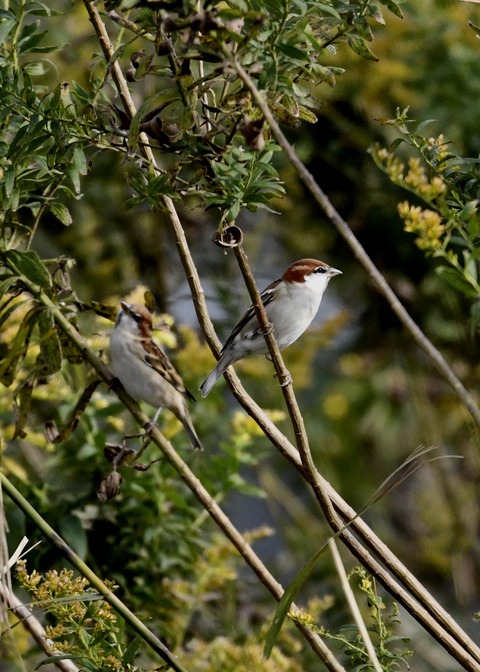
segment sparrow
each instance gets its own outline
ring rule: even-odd
[[[331,278],[342,273],[342,272],[316,259],[306,258],[294,262],[288,267],[280,278],[272,282],[260,295],[279,347],[283,349],[295,342],[309,326],[318,311],[323,294]],[[268,349],[263,332],[257,319],[253,304],[234,327],[223,347],[217,364],[199,388],[203,397],[206,397],[218,379],[230,365],[250,354],[268,354]]]
[[[149,424],[147,432],[156,424],[162,408],[166,407],[178,418],[183,425],[192,445],[195,449],[204,450],[193,426],[187,406],[187,398],[194,401],[193,395],[186,389],[180,376],[173,366],[164,352],[152,336],[152,315],[147,308],[139,304],[123,302],[110,335],[110,346],[111,364],[114,375],[118,378],[129,395],[137,401],[143,401],[157,409],[154,418]]]

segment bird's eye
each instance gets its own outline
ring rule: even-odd
[[[141,317],[138,313],[132,312],[131,314],[133,318],[136,322],[140,322],[142,318]]]
[[[322,274],[326,272],[328,270],[324,267],[317,267],[314,271],[314,273],[318,273]]]

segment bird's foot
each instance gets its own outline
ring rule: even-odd
[[[280,387],[284,388],[291,384],[293,384],[293,379],[290,373],[291,372],[286,371],[286,376],[284,381],[280,383]]]
[[[266,329],[261,328],[257,331],[263,336],[265,336],[269,334],[273,333],[274,330],[273,325],[270,321]]]
[[[285,380],[279,384],[282,388],[286,387],[291,384],[293,384],[293,379],[289,371],[285,369]],[[278,376],[277,372],[273,372],[273,378],[278,378]]]
[[[156,421],[153,420],[144,425],[144,433],[148,435],[154,429],[156,425]]]

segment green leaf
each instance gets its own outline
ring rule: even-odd
[[[179,93],[177,88],[170,88],[154,95],[144,101],[138,109],[131,121],[129,131],[129,147],[132,152],[136,151],[138,144],[138,139],[140,132],[140,128],[145,116],[149,110],[152,111],[153,103],[160,100],[162,101],[162,109],[167,105],[179,99]]]
[[[56,16],[63,16],[64,12],[52,9],[42,2],[35,1],[27,4],[26,12],[33,15],[42,16],[49,16],[47,17]]]
[[[23,54],[38,50],[36,49],[47,33],[47,31],[42,31],[44,32],[34,33],[21,39],[18,44],[18,48],[19,52]],[[35,24],[31,24],[32,26]]]
[[[371,17],[378,23],[383,26],[385,26],[386,22],[380,10],[377,6],[371,5],[368,7],[368,11]]]
[[[14,160],[18,153],[18,147],[22,140],[29,130],[29,125],[30,124],[26,123],[21,126],[18,130],[9,146],[8,157]]]
[[[299,107],[299,115],[300,119],[312,124],[316,123],[318,120],[318,118],[311,110],[301,105]]]
[[[136,655],[138,651],[140,645],[142,641],[139,636],[135,636],[134,638],[125,650],[122,657],[122,661],[123,665],[129,665],[133,663]]]
[[[6,41],[9,35],[13,29],[17,24],[15,17],[12,19],[8,18],[3,20],[0,24],[0,44],[4,44]]]
[[[72,162],[76,169],[80,175],[87,175],[87,163],[84,150],[77,143],[74,147],[73,152]]]
[[[81,659],[78,655],[70,654],[64,652],[62,653],[58,653],[43,659],[40,663],[38,663],[36,667],[37,669],[51,663],[57,663],[63,660],[72,660],[78,663]]]
[[[394,1],[395,0],[379,0],[381,4],[385,6],[394,14],[399,18],[403,18],[403,14],[399,6],[399,3]]]
[[[13,275],[9,273],[0,275],[0,297],[4,298],[4,296],[9,290],[12,285],[16,282],[17,278]],[[4,309],[0,306],[0,312]]]
[[[432,124],[437,122],[437,120],[433,118],[429,119],[427,119],[420,123],[417,127],[415,132],[418,134],[423,134],[424,129],[428,126]]]
[[[364,39],[358,37],[350,36],[348,40],[349,45],[354,52],[363,58],[369,60],[378,61],[378,59],[374,53],[370,49],[366,44]]]
[[[391,152],[395,152],[402,143],[407,143],[408,145],[408,141],[404,138],[402,137],[398,137],[391,143],[389,148]]]
[[[474,288],[457,269],[444,266],[440,266],[435,269],[437,274],[448,282],[451,286],[465,294],[467,296],[473,298],[478,298],[478,294]]]
[[[277,43],[276,45],[279,51],[290,58],[298,60],[309,63],[310,59],[308,55],[305,51],[287,43]]]
[[[16,173],[15,169],[13,167],[5,172],[4,177],[4,181],[5,195],[7,199],[11,199],[15,185]],[[6,207],[6,204],[3,205]]]
[[[336,18],[339,22],[343,21],[340,15],[335,8],[327,4],[323,3],[317,3],[315,6],[316,11],[321,12],[325,14],[329,14]]]
[[[33,380],[26,380],[21,386],[15,395],[16,401],[14,410],[16,415],[15,430],[12,439],[19,437],[23,439],[26,435],[24,429],[30,408],[33,389]]]
[[[57,373],[60,369],[62,361],[62,356],[61,347],[53,316],[49,311],[44,310],[39,317],[38,322],[40,337],[39,346],[40,344],[40,352],[35,363],[39,369],[39,375],[43,378],[47,378]]]
[[[62,49],[68,45],[61,43],[57,44],[51,44],[49,45],[32,47],[32,48],[28,50],[37,53],[53,53],[58,51]]]
[[[52,202],[48,204],[48,208],[52,213],[60,222],[66,226],[69,226],[73,221],[69,210],[64,204],[56,202]]]
[[[273,112],[276,120],[280,123],[287,125],[291,127],[296,128],[300,125],[300,121],[298,117],[290,112],[283,104],[277,103],[273,101],[269,101],[269,105]]]
[[[9,305],[6,301],[0,308],[0,327],[4,326],[3,325],[13,313],[16,310],[23,305],[29,302],[29,300],[23,301],[18,301]],[[1,290],[0,288],[0,296],[1,294]]]
[[[475,241],[479,234],[479,227],[480,223],[478,217],[470,216],[468,220],[468,235],[471,242]]]
[[[51,288],[51,277],[46,267],[41,260],[36,252],[32,251],[25,251],[9,250],[4,254],[7,259],[15,268],[18,271],[26,277],[32,282],[43,288]]]
[[[331,87],[335,86],[336,82],[335,74],[332,68],[327,67],[323,66],[317,65],[315,69],[315,74],[318,78],[318,82],[326,81]]]
[[[473,283],[471,284],[477,284],[478,278],[477,266],[477,262],[475,257],[473,253],[463,250],[464,261],[465,277]]]
[[[11,385],[14,379],[19,362],[25,357],[31,336],[32,331],[35,325],[41,310],[40,306],[35,306],[26,314],[19,327],[8,354],[0,364],[0,382],[7,387]]]
[[[277,606],[273,620],[268,632],[264,649],[264,657],[268,658],[270,655],[281,628],[287,616],[295,596],[305,583],[317,563],[328,547],[328,542],[325,542],[322,546],[310,559],[296,575],[285,591]]]
[[[239,214],[241,205],[237,202],[232,205],[228,210],[226,214],[226,221],[228,222],[232,222],[236,220]]]
[[[459,215],[460,218],[465,221],[468,220],[476,214],[478,206],[479,200],[473,200],[468,202],[467,202],[460,212]]]

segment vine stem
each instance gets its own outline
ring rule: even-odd
[[[451,386],[461,402],[469,412],[476,426],[480,430],[480,410],[473,396],[469,393],[443,356],[423,332],[407,311],[354,234],[346,221],[342,218],[318,183],[299,158],[294,149],[283,133],[269,108],[267,101],[258,89],[250,76],[236,58],[231,55],[225,47],[224,53],[229,56],[230,65],[234,68],[249,91],[265,118],[275,139],[282,148],[301,179],[327,217],[335,226],[352,250],[356,257],[364,267],[378,290],[385,298],[393,311],[418,345],[427,355],[439,372]]]

